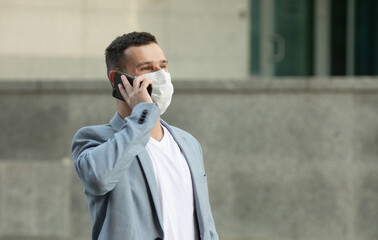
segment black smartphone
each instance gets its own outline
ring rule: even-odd
[[[133,80],[136,78],[125,73],[118,71],[115,76],[113,89],[112,96],[123,101],[125,101],[120,92],[118,86],[118,84],[122,84],[123,85],[121,77],[123,74],[127,78],[131,86],[133,86]],[[147,90],[150,96],[151,96],[152,91],[152,87],[150,84],[147,88]]]

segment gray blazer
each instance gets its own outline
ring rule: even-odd
[[[117,112],[108,125],[103,125],[83,127],[74,136],[72,144],[72,155],[76,172],[83,185],[93,223],[92,239],[115,240],[145,240],[164,239],[162,220],[156,181],[152,164],[145,147],[150,137],[149,133],[154,127],[161,111],[153,103],[141,103],[134,107],[131,115],[123,120]],[[161,122],[173,136],[187,160],[191,172],[194,192],[195,205],[200,237],[202,240],[219,239],[216,231],[209,201],[206,176],[201,148],[197,140],[187,132],[169,125],[163,121]]]

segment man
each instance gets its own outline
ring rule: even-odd
[[[169,125],[159,117],[170,104],[173,88],[168,70],[168,62],[153,35],[143,32],[133,32],[116,38],[106,49],[106,60],[108,76],[114,91],[122,95],[117,101],[117,111],[108,125],[90,126],[80,129],[73,138],[72,153],[75,170],[84,187],[93,223],[92,239],[116,240],[121,239],[149,240],[155,239],[178,240],[218,239],[210,206],[206,178],[200,145],[194,137],[182,130]],[[131,85],[123,73],[136,77]],[[121,75],[122,84],[116,84],[117,77]],[[151,97],[148,91],[149,85],[153,86]]]

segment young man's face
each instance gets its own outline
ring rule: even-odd
[[[139,46],[133,46],[126,49],[124,53],[126,57],[126,73],[127,73],[133,76],[137,76],[156,71],[163,69],[168,73],[168,62],[161,48],[155,43],[151,43],[151,44]]]

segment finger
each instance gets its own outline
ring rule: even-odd
[[[146,79],[147,78],[140,76],[142,77],[138,77],[134,79],[133,84],[133,88],[135,91],[139,89],[140,87],[140,83]]]
[[[128,99],[128,94],[123,85],[122,84],[118,84],[118,87],[122,96],[125,100]]]
[[[127,78],[125,75],[122,75],[121,78],[123,85],[124,88],[127,93],[131,91],[132,89],[132,87]]]
[[[147,88],[150,84],[153,88],[153,81],[150,79],[145,79],[142,83],[141,87],[139,88],[146,89],[147,89]]]

